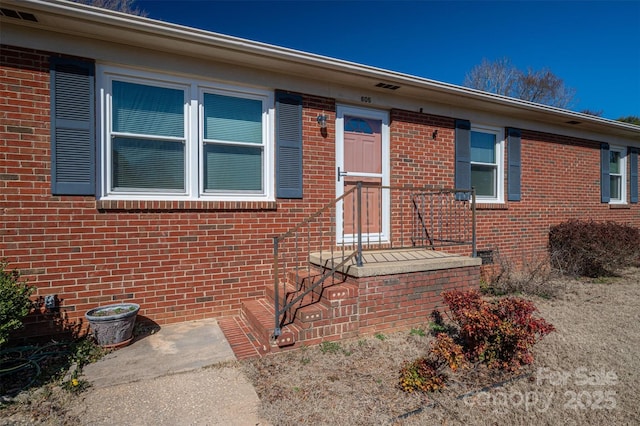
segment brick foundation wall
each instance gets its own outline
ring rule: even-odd
[[[424,327],[429,320],[434,309],[444,313],[444,305],[441,295],[443,291],[479,289],[480,266],[470,266],[457,268],[357,278],[347,276],[345,281],[335,287],[327,287],[322,296],[329,301],[328,311],[322,314],[322,319],[295,323],[300,328],[298,341],[306,345],[318,344],[323,341],[339,340],[374,334],[380,332],[390,332],[408,329],[412,327]]]
[[[50,53],[2,45],[0,55],[0,254],[38,289],[35,296],[59,295],[64,321],[71,323],[81,320],[85,312],[95,306],[125,300],[141,304],[140,314],[160,324],[237,314],[242,300],[264,297],[264,285],[271,282],[272,239],[335,198],[335,100],[305,94],[303,103],[304,175],[304,199],[257,203],[161,202],[103,202],[91,197],[51,196],[49,65]],[[614,209],[599,202],[599,141],[577,140],[526,130],[522,131],[522,201],[478,210],[478,249],[497,249],[504,255],[517,260],[544,253],[549,226],[572,217],[614,220],[640,227],[640,210],[636,204],[627,209]],[[454,118],[391,109],[391,185],[407,184],[452,187],[454,179]],[[322,112],[328,115],[327,130],[321,133],[315,118]],[[52,319],[37,317],[32,321],[43,324],[42,333],[46,333]]]
[[[433,310],[443,308],[441,293],[445,291],[478,288],[480,276],[480,268],[476,266],[459,268],[363,278],[358,280],[359,292],[359,333],[365,335],[381,331],[394,331],[407,329],[413,326],[422,326],[428,321]]]

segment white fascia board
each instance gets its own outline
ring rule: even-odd
[[[549,122],[567,129],[577,128],[566,123],[570,121],[578,121],[583,130],[629,138],[640,143],[640,126],[534,103],[393,71],[249,40],[80,4],[64,0],[3,0],[3,6],[32,13],[42,22],[20,22],[21,24],[76,35],[171,53],[259,68],[352,87],[358,89],[386,95],[424,99],[425,104],[432,102],[477,110],[521,118],[527,116],[536,121]],[[397,93],[392,93],[374,87],[377,82],[391,83],[401,86]],[[3,23],[12,19],[2,17]]]

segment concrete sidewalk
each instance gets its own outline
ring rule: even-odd
[[[99,361],[84,368],[82,378],[93,384],[72,409],[85,425],[112,425],[116,424],[147,425],[267,425],[257,414],[259,400],[254,388],[240,370],[230,362],[236,359],[220,328],[215,320],[204,320],[166,326],[156,333],[133,342],[130,346],[115,351]]]

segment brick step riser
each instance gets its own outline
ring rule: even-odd
[[[255,301],[244,303],[242,305],[241,315],[248,325],[254,337],[266,351],[273,351],[279,349],[279,344],[290,345],[291,342],[295,343],[299,341],[299,333],[300,327],[294,324],[283,326],[281,330],[281,335],[276,342],[273,338],[275,327],[275,320],[273,307],[269,307],[267,298],[260,301]]]
[[[312,291],[309,295],[313,294],[315,298],[321,295],[321,301],[326,300],[339,300],[345,298],[358,296],[358,288],[357,284],[350,283],[342,280],[333,282],[326,280],[322,285]],[[293,282],[286,283],[286,292],[295,292],[297,288],[301,288],[301,292],[305,290],[309,287],[305,285],[296,287]],[[267,288],[267,293],[273,300],[274,288]],[[280,292],[281,297],[285,292],[281,287]]]
[[[279,302],[282,307],[282,305],[286,296],[286,300],[291,300],[298,296],[297,294],[292,286],[288,285],[287,284],[286,288],[280,288],[278,293],[279,295]],[[297,304],[306,305],[314,304],[319,302],[322,303],[322,299],[321,299],[314,293],[310,293],[304,297],[301,301],[297,302]],[[266,296],[269,301],[275,306],[275,289],[272,287],[266,289]]]
[[[307,295],[293,306],[289,311],[288,316],[295,315],[295,320],[304,323],[318,319],[326,318],[328,308],[325,303],[318,299],[317,296]],[[274,290],[273,288],[266,290],[267,299],[275,308]],[[279,302],[281,306],[284,302],[284,298],[285,290],[281,290],[280,293],[281,297]],[[286,300],[291,300],[297,295],[293,294],[289,294]],[[286,291],[290,291],[291,287],[288,287]]]
[[[328,319],[344,315],[334,309],[343,309],[347,306],[354,306],[358,304],[358,299],[352,295],[357,292],[353,285],[346,284],[338,288],[325,289],[325,293],[327,297],[322,297],[318,303],[315,299],[304,298],[299,302],[289,311],[289,320],[291,315],[295,315],[294,322],[298,323],[302,328],[308,328],[313,325],[313,321]],[[272,291],[268,291],[268,296],[274,293]]]
[[[247,324],[253,336],[266,351],[267,353],[271,345],[271,337],[273,333],[273,325],[269,328],[264,326],[263,322],[258,319],[256,313],[252,307],[243,303],[241,311],[241,316]]]
[[[358,293],[356,284],[339,283],[331,284],[333,280],[327,279],[325,283],[315,291],[311,292],[298,301],[289,311],[287,321],[292,321],[297,324],[302,328],[308,328],[313,325],[308,324],[319,320],[324,320],[332,316],[327,312],[333,308],[338,304],[354,304],[358,302],[354,296]],[[286,300],[293,300],[297,295],[295,283],[287,283],[280,286],[278,293],[280,307],[284,304]],[[266,294],[267,297],[275,307],[275,289],[272,287],[266,287]],[[307,282],[311,282],[306,275],[299,273],[297,277],[302,281]],[[289,272],[289,277],[295,279],[296,275],[295,272]],[[298,288],[304,288],[304,285],[299,285]]]
[[[318,327],[324,327],[342,324],[348,322],[358,323],[358,300],[354,298],[331,302],[331,307],[323,307],[322,316],[312,317],[312,315],[317,313],[317,310],[312,310],[313,306],[303,308],[296,312],[296,317],[293,322],[303,331],[309,330]],[[307,318],[301,319],[301,315],[309,315]]]
[[[287,281],[298,289],[306,290],[314,285],[322,276],[324,272],[321,270],[316,268],[312,268],[309,270],[304,270],[296,272],[290,270],[287,274]],[[326,278],[322,284],[322,287],[328,287],[345,283],[345,279],[341,274],[335,273],[334,275]]]

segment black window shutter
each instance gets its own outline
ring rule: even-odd
[[[601,203],[608,203],[610,200],[610,187],[609,164],[610,159],[609,154],[609,144],[605,143],[601,143]]]
[[[95,84],[94,80],[95,68],[93,63],[63,58],[51,57],[50,62],[51,113],[51,144],[52,159],[51,170],[52,194],[57,195],[95,195],[95,131],[94,102]]]
[[[277,91],[276,96],[276,194],[278,198],[303,198],[303,189],[302,168],[303,164],[302,123],[302,96],[285,92]]]
[[[638,203],[638,183],[639,185],[638,176],[638,149],[630,147],[628,149],[629,156],[630,170],[630,203]]]
[[[508,201],[521,201],[521,132],[519,129],[511,128],[507,128],[508,147]]]
[[[454,184],[456,189],[471,189],[471,151],[470,142],[471,138],[470,121],[466,120],[455,120],[455,179]],[[456,194],[456,200],[467,199],[463,194]]]

